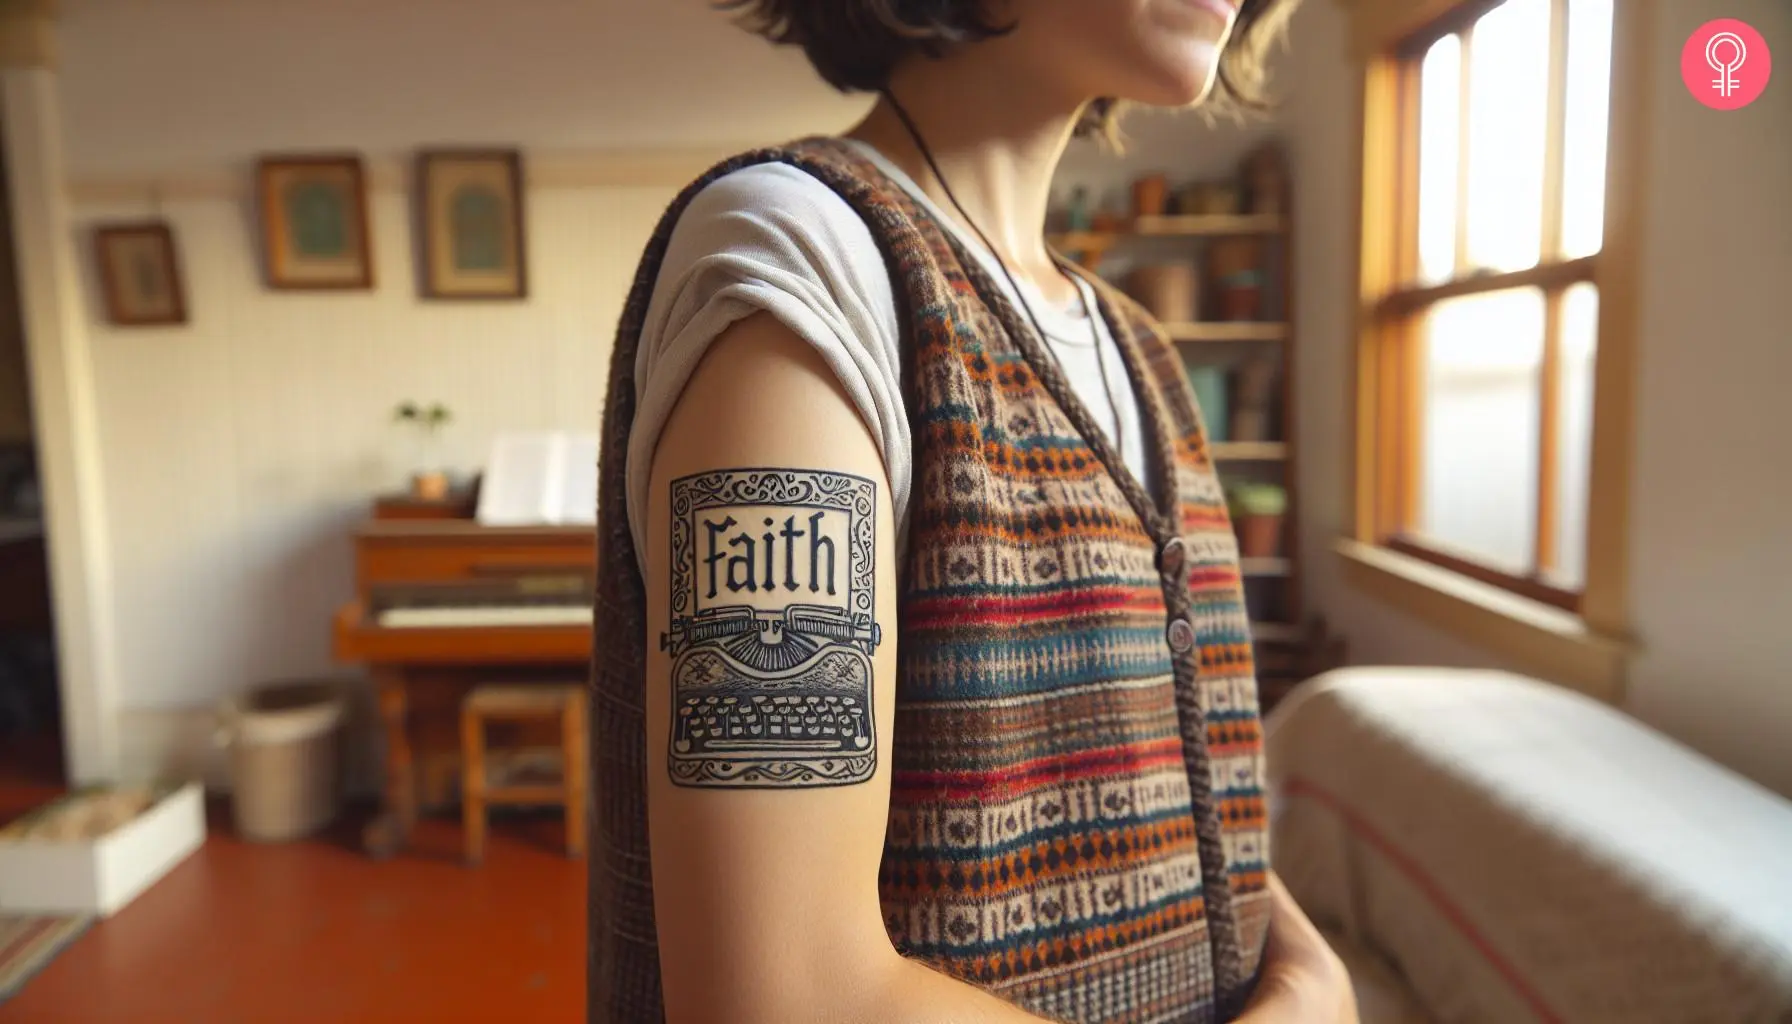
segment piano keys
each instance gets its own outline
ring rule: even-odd
[[[384,629],[425,629],[573,625],[589,624],[593,615],[590,607],[563,606],[554,604],[511,606],[481,604],[465,606],[442,605],[436,606],[390,608],[377,614],[376,625]]]
[[[387,500],[354,537],[357,595],[336,613],[332,637],[337,660],[364,664],[375,682],[387,749],[382,812],[363,834],[364,846],[375,855],[391,855],[406,846],[416,819],[425,808],[442,802],[458,775],[460,698],[480,683],[582,680],[589,670],[595,566],[595,530],[588,526],[485,527],[466,516],[414,515],[403,505]],[[551,731],[541,737],[544,743],[557,742]]]

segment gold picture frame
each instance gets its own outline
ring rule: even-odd
[[[101,225],[93,231],[94,249],[106,314],[110,323],[122,326],[161,326],[187,323],[187,311],[178,258],[170,225],[163,220]]]
[[[420,152],[417,158],[417,211],[421,240],[419,283],[422,296],[433,299],[521,299],[527,296],[523,174],[520,152],[513,149],[433,149]]]
[[[364,170],[360,157],[352,155],[268,156],[259,161],[257,175],[264,261],[269,287],[286,290],[318,290],[371,289],[373,277]]]

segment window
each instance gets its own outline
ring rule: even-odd
[[[1358,538],[1568,611],[1578,611],[1587,581],[1595,390],[1612,68],[1613,0],[1508,0],[1463,4],[1389,48],[1369,86],[1365,147],[1364,335],[1369,347],[1359,442]]]

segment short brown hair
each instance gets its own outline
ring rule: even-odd
[[[886,87],[896,63],[913,53],[938,57],[952,47],[1004,34],[1010,27],[991,22],[983,0],[711,0],[716,7],[736,13],[747,28],[779,44],[800,46],[822,79],[844,92],[878,91]],[[1236,115],[1262,112],[1270,108],[1265,93],[1264,56],[1270,44],[1280,37],[1297,0],[1242,0],[1230,38],[1221,56],[1215,87],[1203,105],[1207,109]],[[1112,137],[1119,105],[1110,99],[1092,103],[1077,132]]]

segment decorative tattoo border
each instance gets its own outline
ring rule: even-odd
[[[872,655],[882,636],[875,618],[875,482],[850,474],[770,467],[717,470],[678,478],[671,482],[669,627],[659,643],[673,657],[667,769],[674,784],[697,787],[790,788],[849,785],[870,779],[876,767]],[[780,614],[727,605],[697,610],[698,515],[706,509],[755,505],[846,513],[846,610],[791,601]],[[750,664],[763,644],[781,644],[765,664]],[[766,729],[781,733],[779,740],[767,739]]]

